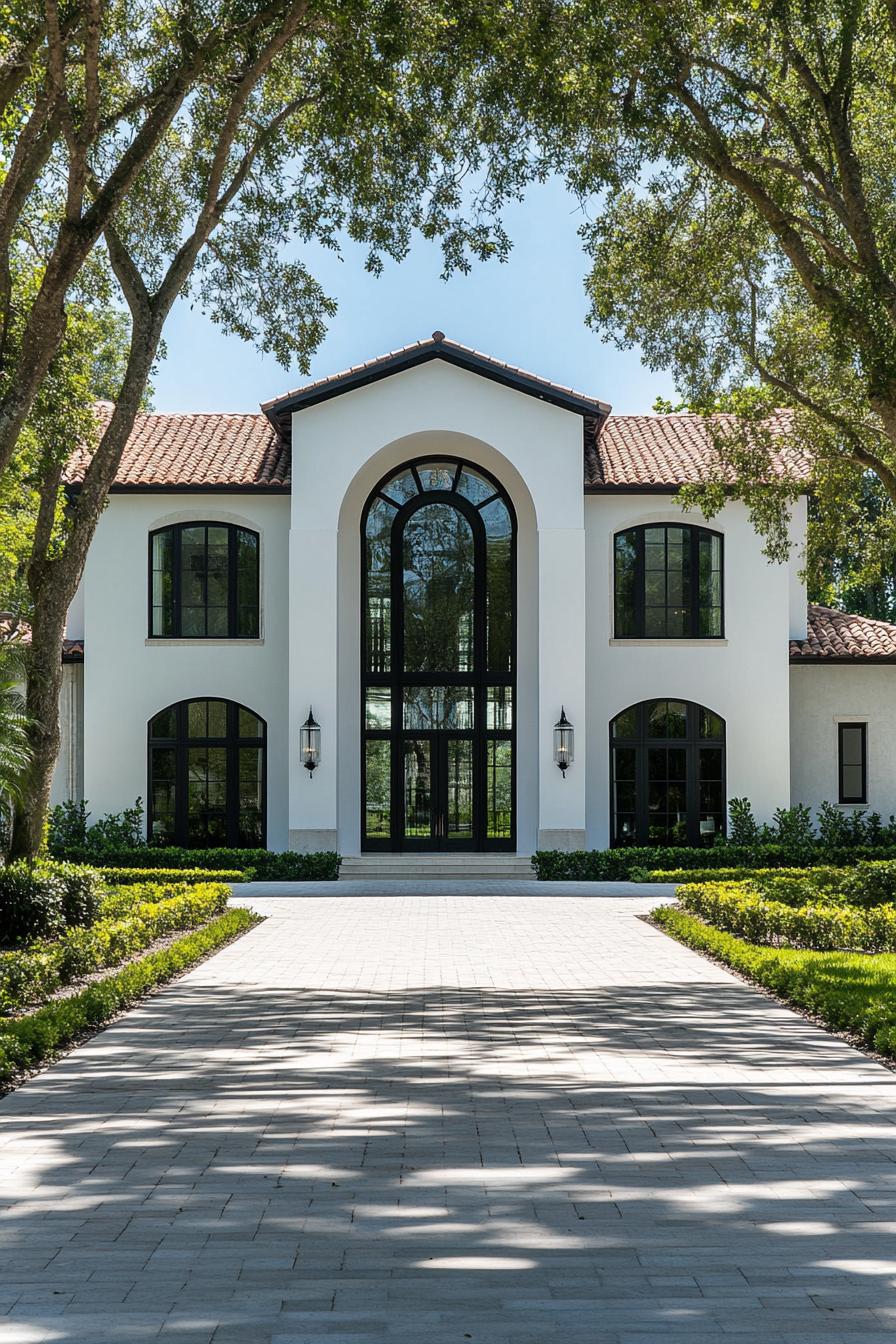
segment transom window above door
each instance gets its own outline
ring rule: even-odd
[[[259,637],[259,538],[256,532],[235,525],[216,522],[188,522],[153,531],[150,536],[150,595],[149,632],[151,638],[216,638],[247,639]]]
[[[721,535],[704,528],[671,524],[651,524],[621,531],[614,537],[614,634],[616,638],[720,638],[723,634],[723,551]]]

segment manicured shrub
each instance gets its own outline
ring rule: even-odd
[[[104,917],[90,926],[67,929],[55,940],[0,954],[0,1013],[14,1013],[81,977],[104,967],[114,966],[142,950],[164,934],[201,925],[225,910],[230,889],[220,882],[201,885],[131,887],[108,898],[102,905]]]
[[[670,883],[735,882],[752,881],[758,883],[767,878],[804,878],[810,874],[814,877],[829,876],[834,881],[851,870],[825,866],[816,868],[739,868],[735,867],[715,869],[708,868],[691,870],[682,868],[669,870],[650,870],[643,880],[655,883]]]
[[[772,868],[794,868],[792,853],[780,845],[768,844],[755,847],[741,847],[725,843],[710,848],[666,847],[636,847],[587,851],[538,851],[531,859],[538,879],[546,881],[611,881],[642,880],[645,873]],[[807,859],[800,859],[799,868],[825,868],[854,866],[861,861],[896,860],[896,848],[857,847],[852,849],[818,850]]]
[[[65,910],[66,885],[61,875],[49,869],[17,861],[0,870],[0,944],[11,944],[38,937],[54,936],[65,928]]]
[[[89,824],[90,814],[86,800],[67,801],[50,809],[48,820],[48,844],[51,854],[64,856],[76,851],[89,858],[98,858],[114,849],[140,847],[145,850],[144,827],[144,812],[142,799],[138,798],[133,807],[116,814],[107,814],[93,824]]]
[[[107,883],[118,886],[146,883],[163,883],[167,882],[190,883],[204,882],[212,879],[224,882],[242,882],[252,880],[254,873],[253,869],[221,869],[217,870],[208,868],[151,868],[107,867],[103,866],[97,870]]]
[[[261,849],[216,848],[212,849],[188,849],[173,847],[142,847],[109,851],[104,857],[104,863],[117,868],[141,868],[150,862],[156,867],[170,869],[202,869],[212,873],[222,870],[253,870],[255,881],[294,881],[337,880],[341,859],[336,852],[299,853],[290,851],[279,853]],[[88,859],[86,852],[72,849],[65,856],[71,859]]]
[[[150,989],[172,978],[254,925],[259,918],[245,908],[228,911],[202,928],[174,942],[168,947],[147,955],[69,997],[55,1001],[28,1015],[0,1023],[0,1080],[8,1080],[18,1073],[41,1063],[84,1031],[100,1026],[133,1003]]]
[[[710,926],[680,909],[665,907],[653,912],[654,921],[673,937],[699,951],[703,951],[791,1003],[821,1018],[834,1029],[853,1033],[882,1054],[896,1057],[896,955],[870,956],[852,953],[805,951],[757,946]]]
[[[756,943],[819,950],[896,951],[896,906],[885,904],[864,908],[842,901],[830,901],[821,893],[814,903],[797,906],[768,898],[747,883],[707,883],[681,886],[676,894],[682,907],[717,928]]]
[[[54,861],[43,861],[31,864],[20,860],[0,869],[0,945],[8,945],[39,937],[51,937],[70,926],[89,924],[97,915],[104,888],[103,880],[95,870],[78,865]]]

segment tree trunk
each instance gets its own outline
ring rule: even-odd
[[[51,782],[60,746],[59,701],[62,683],[61,651],[68,605],[67,593],[52,593],[51,585],[42,581],[34,585],[35,606],[26,700],[27,710],[34,723],[30,733],[33,756],[24,801],[15,808],[10,857],[32,859],[38,856],[44,845],[44,832],[49,805]]]

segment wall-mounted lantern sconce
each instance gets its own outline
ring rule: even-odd
[[[564,778],[566,771],[574,760],[574,728],[565,715],[565,709],[561,706],[561,717],[554,726],[554,761],[560,770]]]
[[[300,729],[300,753],[303,764],[311,776],[320,762],[321,729],[313,717],[313,709],[309,706],[309,716]]]

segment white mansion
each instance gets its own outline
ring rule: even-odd
[[[699,479],[709,450],[702,422],[693,416],[613,416],[608,405],[469,350],[436,333],[432,338],[269,401],[258,414],[145,414],[138,419],[69,617],[63,709],[64,745],[54,784],[54,800],[85,797],[94,817],[146,799],[148,834],[159,843],[362,851],[511,851],[639,843],[704,843],[726,826],[726,798],[747,795],[760,819],[792,801],[896,811],[896,627],[807,605],[798,571],[806,500],[793,511],[794,558],[789,565],[769,564],[741,503],[730,503],[710,524],[675,501],[680,484]],[[567,770],[557,769],[554,726],[563,711],[575,735]],[[320,737],[302,738],[311,709]]]

